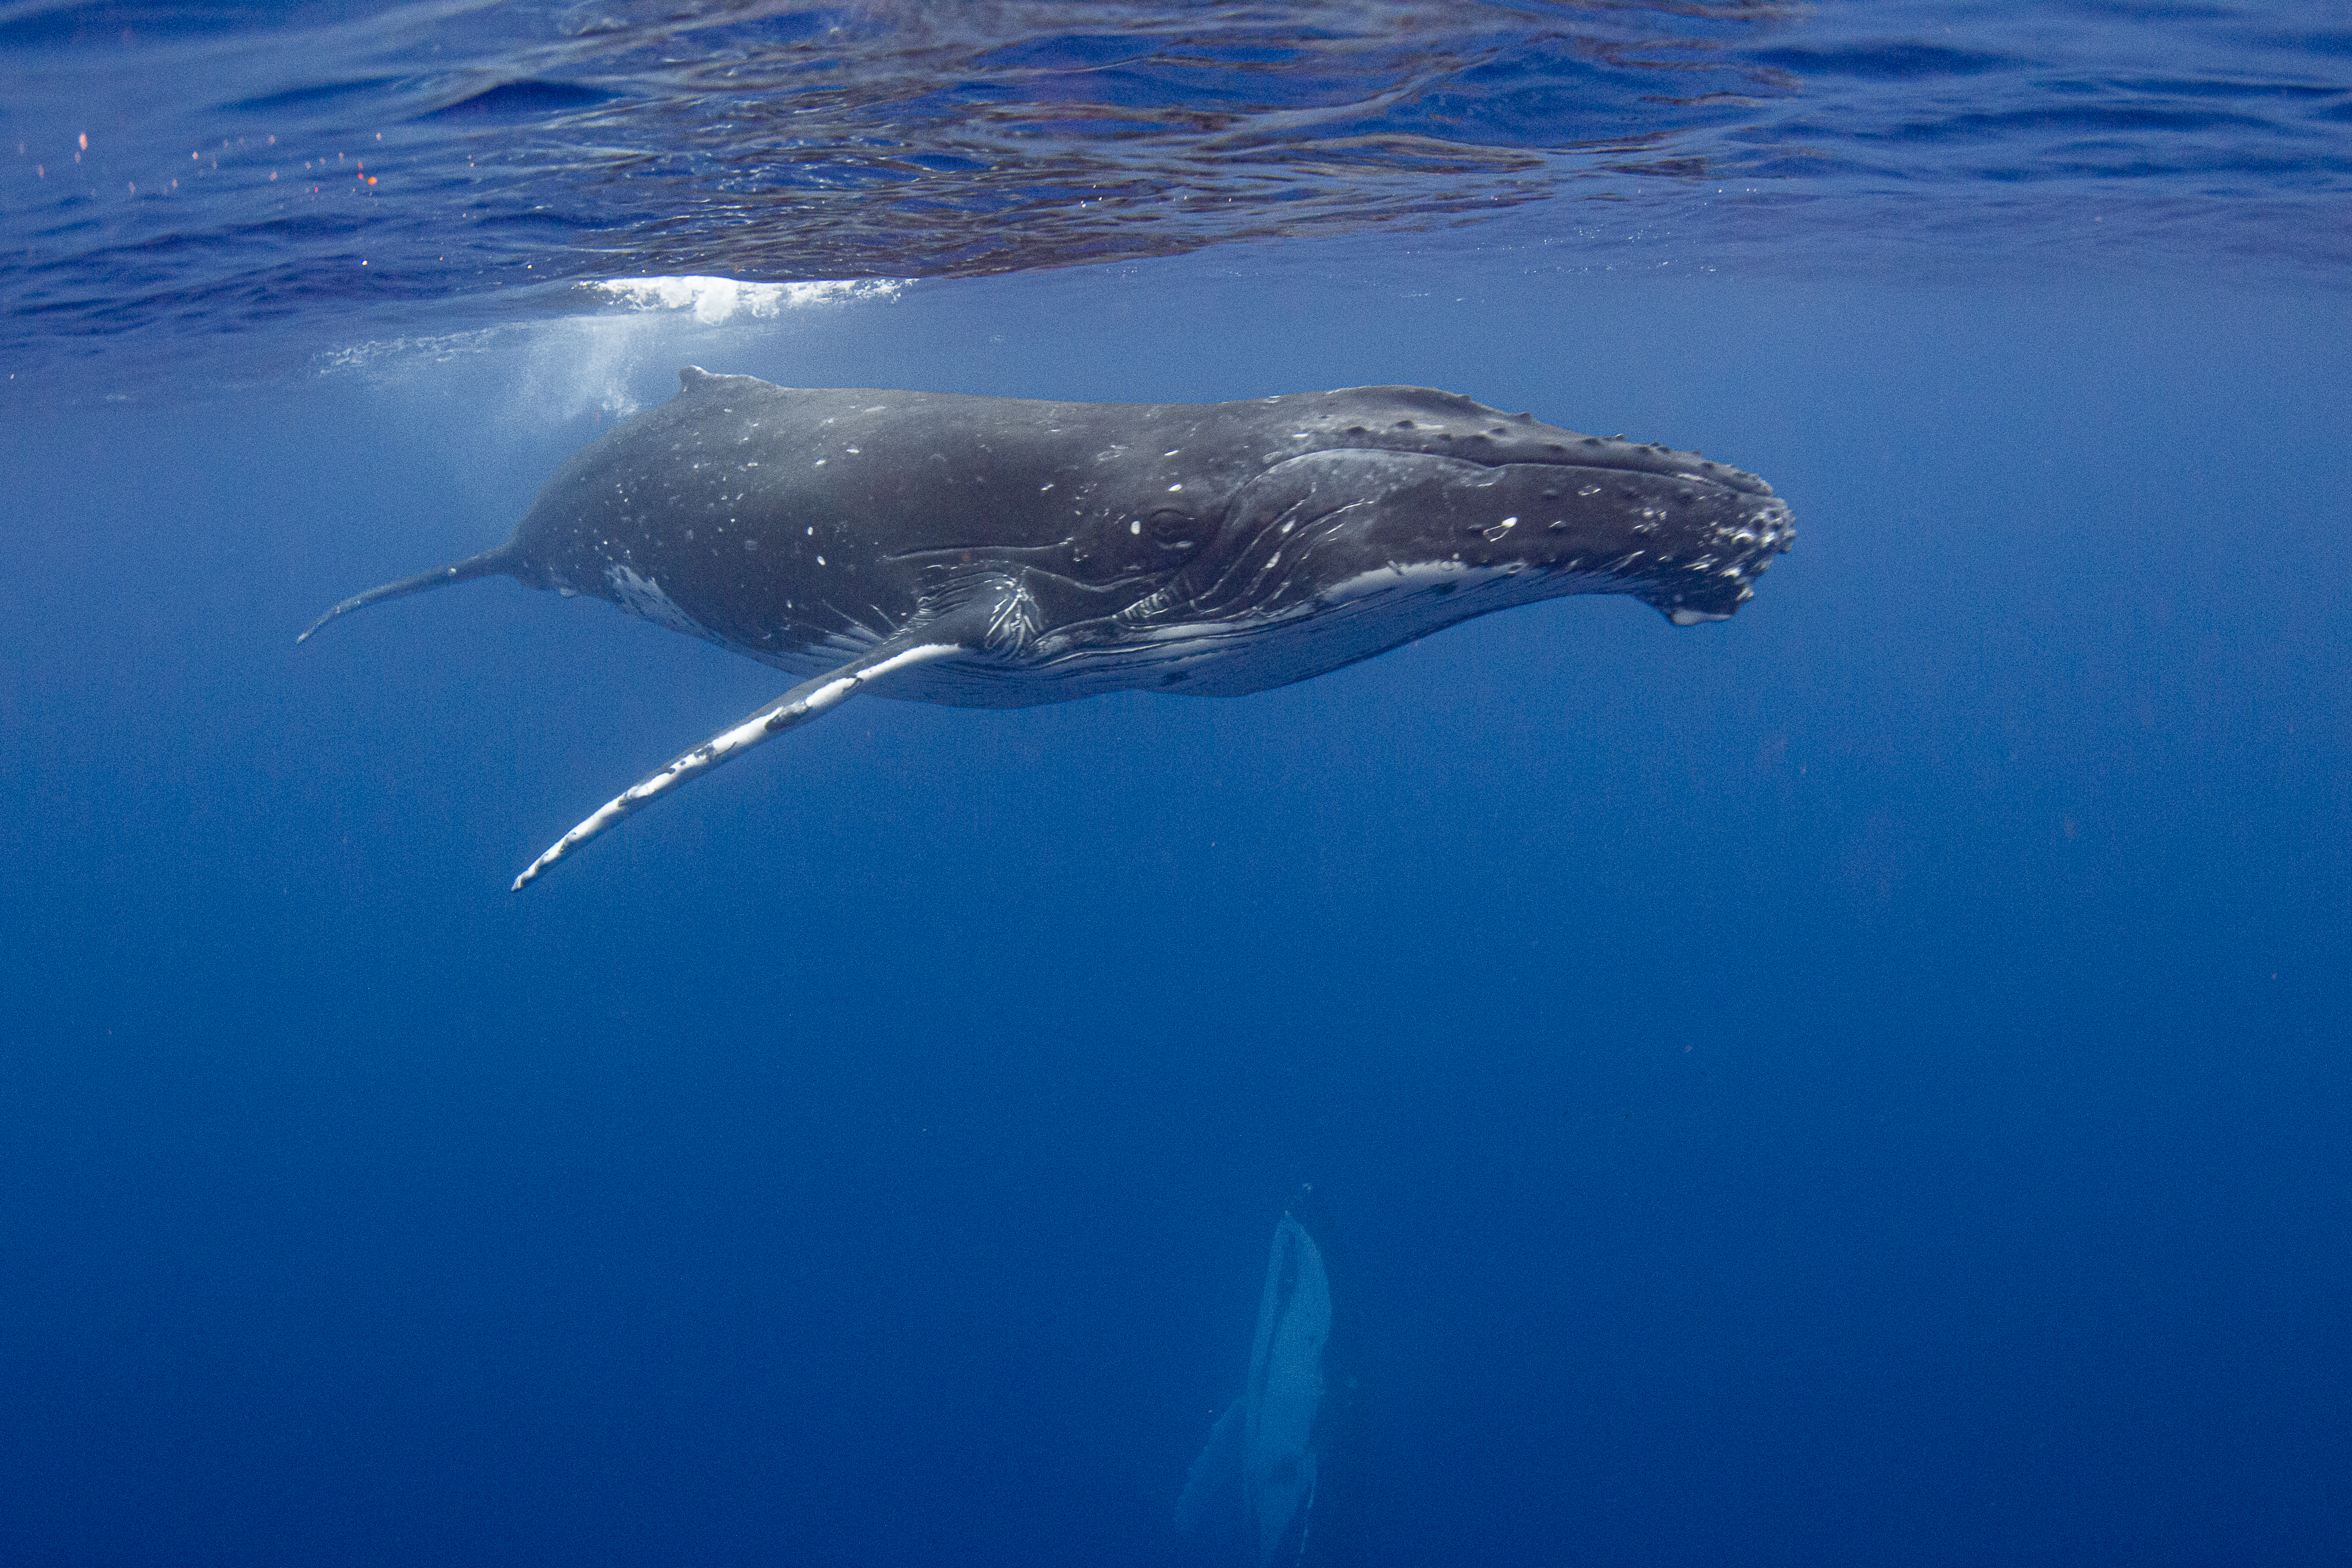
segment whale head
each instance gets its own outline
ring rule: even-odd
[[[1622,594],[1650,604],[1679,626],[1726,619],[1752,595],[1754,581],[1794,539],[1789,509],[1760,479],[1687,452],[1577,433],[1423,387],[1370,387],[1269,400],[1253,460],[1204,505],[1163,504],[1129,525],[1186,558],[1117,618],[1128,638],[1161,642],[1185,668],[1162,683],[1198,691],[1238,690],[1250,681],[1333,668],[1492,610],[1570,594]],[[1245,679],[1208,666],[1231,663],[1235,633],[1249,634],[1252,663],[1280,667]]]
[[[1622,592],[1654,605],[1679,626],[1726,618],[1752,595],[1754,581],[1794,537],[1788,510],[1762,479],[1687,452],[1586,435],[1494,410],[1465,397],[1419,388],[1379,386],[1327,395],[1298,445],[1309,448],[1269,465],[1228,502],[1215,576],[1198,579],[1196,604],[1204,608],[1242,604],[1275,615],[1305,597],[1330,601],[1376,590],[1381,573],[1441,586],[1504,577],[1523,580],[1527,598],[1572,592]]]

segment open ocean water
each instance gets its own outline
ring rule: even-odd
[[[2336,0],[1143,4],[4,4],[0,3],[0,1551],[9,1564],[1184,1564],[1175,1500],[1215,1417],[1243,1389],[1274,1226],[1302,1183],[1324,1207],[1349,1399],[1324,1459],[1309,1558],[1371,1565],[2344,1563],[2352,1554],[2352,8]],[[1404,382],[1717,457],[1771,480],[1799,537],[1731,621],[1683,629],[1624,597],[1570,597],[1485,617],[1314,680],[1232,701],[1128,694],[1013,711],[861,700],[651,809],[520,895],[508,880],[595,803],[787,685],[776,671],[593,604],[480,582],[295,635],[345,595],[495,545],[572,452],[673,392],[683,363],[785,383],[1163,403]]]

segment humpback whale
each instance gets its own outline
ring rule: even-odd
[[[678,755],[583,820],[515,879],[516,889],[625,816],[699,774],[862,692],[956,706],[1022,707],[1122,689],[1240,696],[1306,679],[1504,607],[1579,593],[1631,595],[1683,626],[1727,618],[1793,535],[1789,510],[1762,479],[1686,451],[1580,434],[1426,387],[1373,386],[1207,405],[1096,405],[875,389],[801,389],[687,366],[677,397],[608,431],[562,466],[504,544],[464,561],[372,589],[336,605],[296,640],[351,610],[404,595],[498,574],[568,595],[589,595],[800,677],[774,701]]]
[[[1333,1326],[1332,1291],[1322,1248],[1309,1228],[1316,1210],[1304,1188],[1279,1220],[1272,1242],[1244,1390],[1213,1426],[1207,1445],[1190,1470],[1176,1512],[1177,1528],[1219,1561],[1244,1562],[1263,1568],[1307,1562],[1329,1433],[1326,1410],[1345,1398],[1327,1363]]]

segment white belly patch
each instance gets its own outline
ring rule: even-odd
[[[668,597],[655,580],[642,576],[625,564],[614,563],[607,566],[606,578],[622,605],[631,613],[669,629],[701,638],[712,636]]]

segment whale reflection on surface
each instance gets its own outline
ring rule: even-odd
[[[1333,1296],[1321,1247],[1307,1226],[1314,1211],[1304,1189],[1281,1217],[1273,1239],[1244,1392],[1214,1424],[1206,1447],[1192,1468],[1176,1510],[1176,1526],[1209,1561],[1270,1567],[1307,1563],[1328,1441],[1334,1378],[1327,1361],[1333,1321]]]

